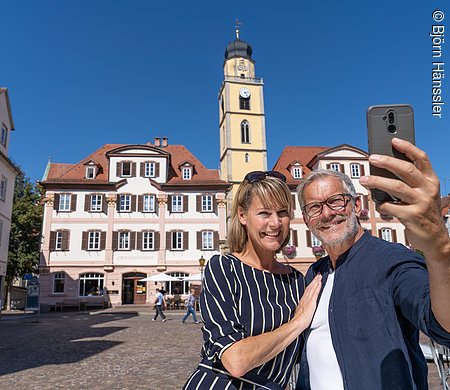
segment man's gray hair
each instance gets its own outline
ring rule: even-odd
[[[330,177],[334,178],[340,181],[343,185],[344,191],[349,194],[355,199],[357,195],[356,196],[356,191],[352,181],[346,174],[336,171],[319,168],[319,169],[312,171],[307,177],[297,188],[297,193],[299,202],[302,209],[304,205],[303,195],[307,186],[309,186],[312,182]]]

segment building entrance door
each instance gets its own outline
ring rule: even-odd
[[[146,282],[140,282],[139,279],[145,278],[147,274],[134,272],[135,273],[131,273],[123,274],[122,289],[122,304],[146,304]]]

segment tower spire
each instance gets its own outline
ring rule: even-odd
[[[244,24],[237,19],[239,18],[236,18],[235,25],[236,39],[239,40],[240,40],[240,26]]]

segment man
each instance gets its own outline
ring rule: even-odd
[[[322,243],[328,255],[311,266],[306,277],[308,283],[318,272],[323,275],[321,297],[309,331],[304,331],[305,347],[302,354],[297,389],[365,389],[427,389],[427,365],[419,346],[419,329],[440,344],[450,345],[450,241],[442,220],[439,207],[439,182],[425,153],[408,142],[394,138],[392,144],[398,150],[406,154],[412,163],[385,156],[371,155],[368,161],[375,166],[390,170],[405,181],[370,176],[360,178],[360,183],[368,189],[377,188],[396,196],[402,201],[395,203],[386,202],[378,206],[378,212],[397,217],[405,227],[405,232],[411,245],[423,252],[425,258],[399,244],[389,243],[364,232],[356,217],[362,208],[350,178],[340,173],[324,170],[311,173],[299,187],[298,194],[305,222],[311,231]]]
[[[187,310],[186,314],[185,315],[182,320],[182,323],[186,323],[185,322],[191,313],[192,314],[194,323],[198,324],[199,323],[196,316],[195,308],[195,304],[194,289],[191,289],[189,295],[185,301],[185,306]]]
[[[167,320],[165,315],[164,315],[163,311],[166,305],[165,299],[160,289],[157,288],[156,290],[155,305],[156,313],[152,321],[156,321],[156,320],[159,314],[162,318],[162,322],[165,322]]]

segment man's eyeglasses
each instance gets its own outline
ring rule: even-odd
[[[340,194],[333,195],[326,200],[322,202],[313,202],[306,205],[302,208],[303,213],[304,213],[310,218],[316,217],[320,215],[323,210],[323,206],[325,205],[332,210],[338,211],[345,209],[348,203],[353,197],[349,194],[344,193]]]
[[[256,182],[264,180],[267,177],[273,177],[278,179],[286,183],[286,179],[285,175],[279,172],[275,171],[252,171],[245,176],[244,180],[247,180],[249,184]]]

